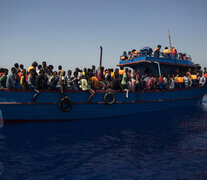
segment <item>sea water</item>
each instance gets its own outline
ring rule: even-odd
[[[158,179],[164,180],[173,179],[181,180],[188,179],[207,179],[207,97],[205,97],[203,103],[200,107],[172,109],[167,111],[141,114],[116,118],[89,120],[83,120],[68,122],[30,123],[6,124],[0,131],[0,180],[70,180],[95,179],[99,180],[111,179],[116,180],[129,179],[147,179],[145,180]]]

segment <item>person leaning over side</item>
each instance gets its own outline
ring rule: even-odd
[[[94,95],[95,95],[95,91],[91,88],[88,81],[87,80],[86,76],[84,75],[83,74],[80,80],[80,87],[82,91],[86,91],[90,92],[90,95],[88,99],[88,103],[91,103],[91,100]]]

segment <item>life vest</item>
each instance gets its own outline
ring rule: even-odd
[[[174,47],[171,51],[171,54],[177,54],[177,51]]]
[[[140,53],[140,51],[136,51],[132,54],[135,56],[138,56]]]
[[[0,79],[1,77],[1,76],[5,73],[0,73]]]
[[[20,80],[22,75],[22,73],[20,72],[15,76],[17,77],[15,78]]]
[[[204,78],[207,78],[207,73],[205,73],[204,76]]]
[[[198,79],[197,78],[197,75],[191,75],[191,79],[194,80]]]
[[[26,71],[29,72],[30,72],[31,69],[36,69],[32,66],[29,66],[28,70]]]
[[[169,53],[170,52],[169,49],[164,49],[163,52],[163,54]]]
[[[125,60],[125,56],[123,56],[122,55],[121,60]]]
[[[183,83],[184,82],[184,78],[182,77],[178,77],[177,80],[178,83]]]
[[[125,70],[119,70],[119,75],[123,75],[125,72]]]

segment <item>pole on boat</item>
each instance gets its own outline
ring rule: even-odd
[[[99,70],[101,68],[102,64],[102,53],[103,49],[101,45],[100,47],[100,59]]]
[[[171,40],[169,28],[168,30],[168,34],[169,42],[170,50],[172,50]]]

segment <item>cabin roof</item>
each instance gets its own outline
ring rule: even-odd
[[[137,57],[132,60],[120,60],[119,64],[116,66],[122,66],[131,67],[137,65],[139,63],[152,63],[157,62],[161,64],[176,66],[187,67],[195,67],[194,63],[190,60],[177,59],[167,58],[155,57],[143,56],[141,57]]]

